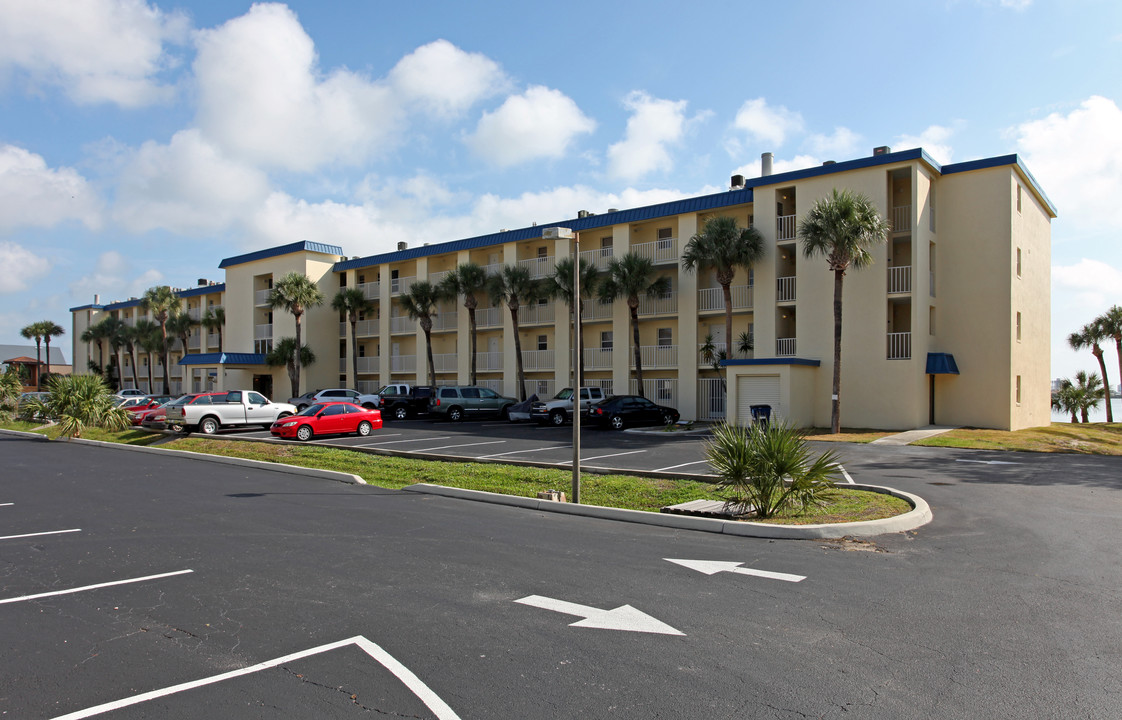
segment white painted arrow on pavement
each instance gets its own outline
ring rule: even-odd
[[[683,635],[685,634],[627,604],[612,610],[605,610],[541,596],[533,595],[514,601],[518,603],[585,618],[569,625],[573,627],[581,627],[672,635]]]
[[[791,582],[799,582],[805,579],[805,576],[767,571],[744,567],[739,567],[743,564],[738,562],[690,560],[665,558],[665,560],[708,575],[712,575],[721,572],[729,572]]]

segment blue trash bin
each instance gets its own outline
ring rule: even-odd
[[[758,405],[751,405],[750,409],[753,421],[753,424],[759,424],[765,428],[768,426],[770,420],[771,406],[767,404],[760,404]]]

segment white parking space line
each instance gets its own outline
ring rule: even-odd
[[[707,460],[702,460],[700,461],[696,461],[662,468],[658,468],[652,471],[654,472],[660,472],[698,464],[704,464],[708,462]]]
[[[638,451],[633,451],[583,458],[581,460],[582,465],[586,462],[605,458],[628,455],[648,452],[645,450],[636,450]],[[560,462],[554,464],[558,465],[569,465],[573,464],[571,459]]]
[[[838,466],[842,474],[846,480],[848,484],[856,484],[852,478],[848,473],[843,466],[839,464]]]
[[[0,506],[11,506],[15,504],[10,502],[8,503],[0,503]]]
[[[566,449],[571,450],[572,446],[568,445],[569,446],[556,446],[532,449],[519,450],[503,453],[480,456],[477,459],[487,459],[501,457],[509,455],[538,452],[551,450]]]
[[[136,578],[109,582],[69,589],[13,598],[0,599],[0,604],[6,604],[81,592],[107,587],[159,579],[194,572],[190,569]]]
[[[0,540],[6,540],[41,536],[67,533],[80,532],[82,529],[68,529],[66,530],[47,531],[20,535],[4,536],[0,536]]]
[[[434,713],[438,720],[459,720],[459,716],[417,676],[378,645],[362,636],[357,636],[349,639],[312,648],[251,666],[206,678],[152,691],[57,717],[53,720],[79,720],[166,696],[283,665],[307,657],[352,645],[356,646],[392,673]]]
[[[481,442],[441,446],[432,448],[427,448],[410,451],[407,451],[418,453],[429,452],[437,450],[461,447],[478,446],[496,444],[502,444],[506,442],[505,440],[499,440],[501,441]]]
[[[391,441],[383,443],[369,443],[360,445],[356,445],[356,447],[375,447],[382,444],[394,444],[414,442],[420,442],[437,440],[448,439],[453,436],[442,436],[440,437],[433,437],[419,438],[408,440]]]

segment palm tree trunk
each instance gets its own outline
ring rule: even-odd
[[[351,335],[351,353],[354,384],[357,390],[358,376],[358,356],[357,351],[358,347],[357,336],[357,322],[358,314],[353,312],[349,315]]]
[[[424,332],[426,340],[427,369],[428,373],[426,385],[435,385],[435,367],[434,358],[432,350],[431,337],[431,331],[432,323],[431,318],[427,318],[427,323],[422,321],[421,326]]]
[[[170,395],[170,380],[169,357],[169,351],[166,324],[166,316],[160,322],[162,337],[162,347],[161,356],[163,364],[163,373],[164,394]],[[150,379],[150,393],[152,383]]]
[[[725,309],[725,339],[726,347],[725,358],[733,358],[732,311],[731,282],[728,284],[721,284]]]
[[[833,301],[834,319],[834,347],[832,393],[831,431],[834,435],[840,433],[840,397],[841,363],[842,323],[842,294],[844,274],[844,270],[835,270],[834,297]]]
[[[148,390],[149,394],[153,393],[154,380],[152,372],[152,353],[148,351]],[[165,386],[165,394],[169,394],[166,391],[166,383]],[[165,368],[166,370],[166,363]]]
[[[301,317],[302,313],[293,313],[295,321],[295,348],[293,354],[293,370],[292,381],[294,390],[293,395],[294,397],[300,394],[300,374],[301,366],[300,359],[302,330]]]
[[[638,392],[638,396],[645,397],[643,380],[640,339],[639,324],[637,310],[638,303],[632,306],[629,300],[630,317],[633,337],[634,355]]]
[[[470,340],[470,385],[477,385],[477,361],[476,357],[477,349],[477,330],[475,308],[469,306],[468,309]]]
[[[1103,381],[1106,410],[1106,420],[1109,424],[1114,422],[1112,412],[1110,397],[1110,387],[1103,352],[1099,346],[1095,344],[1092,350],[1100,366]]]
[[[46,360],[47,374],[51,373],[50,372],[50,335],[46,334],[44,337],[45,342],[46,356]],[[1104,379],[1105,382],[1105,376]]]
[[[518,306],[516,305],[510,308],[515,345],[516,359],[516,379],[518,383],[518,396],[521,401],[526,401],[525,379],[518,319]]]
[[[131,344],[128,347],[131,364],[131,369],[134,385],[138,385],[137,364],[136,352],[135,345]]]
[[[36,390],[41,391],[42,370],[41,355],[41,339],[36,336]]]

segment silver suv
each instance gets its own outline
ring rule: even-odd
[[[452,421],[460,421],[470,416],[496,415],[506,420],[511,406],[519,401],[515,398],[503,396],[486,387],[472,386],[448,386],[436,388],[429,403],[429,412],[436,416],[444,417]]]

